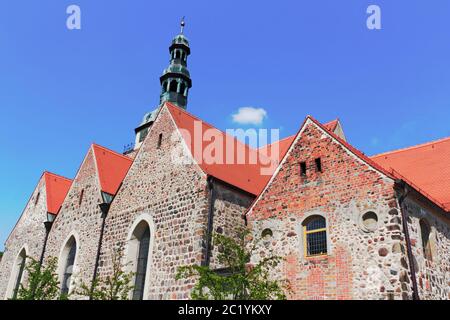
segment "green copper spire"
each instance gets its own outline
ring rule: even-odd
[[[188,92],[192,85],[190,74],[187,68],[187,58],[190,54],[189,40],[183,34],[185,25],[184,16],[181,22],[181,31],[172,41],[172,43],[169,49],[171,58],[169,67],[165,69],[160,79],[162,88],[160,98],[160,105],[167,101],[172,103],[184,109],[187,109]]]

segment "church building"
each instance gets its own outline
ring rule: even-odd
[[[194,264],[208,266],[219,271],[224,270],[217,259],[218,249],[211,240],[214,233],[235,237],[240,229],[249,228],[252,236],[248,243],[256,246],[250,265],[270,255],[282,256],[283,260],[272,276],[289,282],[288,299],[374,299],[379,300],[450,299],[450,138],[370,157],[355,148],[349,142],[339,119],[322,124],[311,116],[306,117],[296,134],[258,149],[253,148],[186,111],[192,82],[187,66],[191,47],[182,29],[169,46],[170,64],[160,77],[161,91],[159,105],[146,115],[135,130],[136,139],[133,147],[122,154],[95,144],[89,147],[76,175],[71,179],[44,172],[5,244],[5,251],[0,263],[0,299],[16,298],[21,283],[28,281],[25,266],[28,256],[46,264],[52,258],[58,258],[57,271],[63,294],[71,294],[78,283],[90,283],[95,277],[105,278],[113,273],[112,261],[117,250],[122,253],[121,266],[134,274],[131,299],[189,299],[194,280],[175,280],[178,267]],[[224,161],[210,161],[203,156],[211,152],[211,140],[221,148]],[[199,133],[207,133],[210,139],[197,138]],[[238,161],[241,156],[255,161]]]

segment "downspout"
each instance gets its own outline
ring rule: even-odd
[[[413,254],[412,250],[407,221],[406,210],[404,206],[404,202],[409,192],[408,188],[404,181],[401,181],[398,183],[401,189],[399,199],[398,197],[402,219],[402,225],[406,243],[408,260],[410,268],[411,278],[413,290],[413,300],[420,300],[417,283],[416,273]]]
[[[94,269],[94,272],[91,285],[91,295],[88,300],[92,300],[92,295],[94,288],[94,284],[96,280],[97,276],[100,258],[102,244],[103,240],[106,218],[109,211],[110,205],[110,203],[108,203],[104,202],[104,203],[99,204],[102,214],[101,213],[102,222],[99,240],[98,245],[97,252]]]
[[[44,241],[43,247],[40,258],[39,265],[41,267],[43,263],[45,253],[48,239],[50,230],[51,230],[52,224],[52,222],[47,221],[45,222],[44,222],[46,233]]]
[[[210,266],[211,250],[212,237],[213,227],[214,207],[215,201],[214,178],[210,175],[207,180],[207,186],[209,191],[208,204],[208,215],[207,222],[206,241],[205,246],[206,248],[205,257],[201,265],[204,266]]]

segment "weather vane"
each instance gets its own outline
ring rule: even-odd
[[[183,18],[181,20],[181,34],[183,34],[185,25],[185,16],[183,16]]]

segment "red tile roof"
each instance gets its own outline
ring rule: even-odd
[[[133,162],[132,159],[116,152],[95,144],[93,144],[92,147],[95,156],[100,184],[102,191],[112,195],[116,194],[121,184]]]
[[[44,176],[46,189],[47,209],[48,212],[56,215],[59,211],[72,183],[72,180],[66,178],[49,172],[44,172]]]
[[[429,198],[446,211],[450,211],[450,138],[444,139],[382,154],[370,158],[387,170],[393,171],[393,173]]]
[[[192,155],[203,171],[207,174],[254,195],[258,195],[262,190],[269,179],[271,175],[261,175],[261,170],[264,166],[260,160],[269,161],[268,159],[234,137],[230,136],[187,112],[183,109],[169,103],[165,103],[174,120],[178,128],[186,130],[190,133],[191,139],[184,137]],[[201,126],[203,134],[206,130],[210,130],[216,135],[222,137],[223,153],[222,159],[227,159],[227,155],[226,140],[234,141],[234,149],[229,148],[228,152],[234,151],[234,155],[228,155],[229,157],[233,156],[233,164],[219,163],[208,164],[204,160],[202,156],[205,149],[212,142],[201,139],[195,139],[194,124],[197,122],[199,129]],[[237,163],[237,155],[239,149],[245,151],[245,164],[241,164]],[[249,164],[248,160],[250,156],[255,157],[258,161],[254,164]],[[199,150],[195,150],[194,140],[199,141]]]

